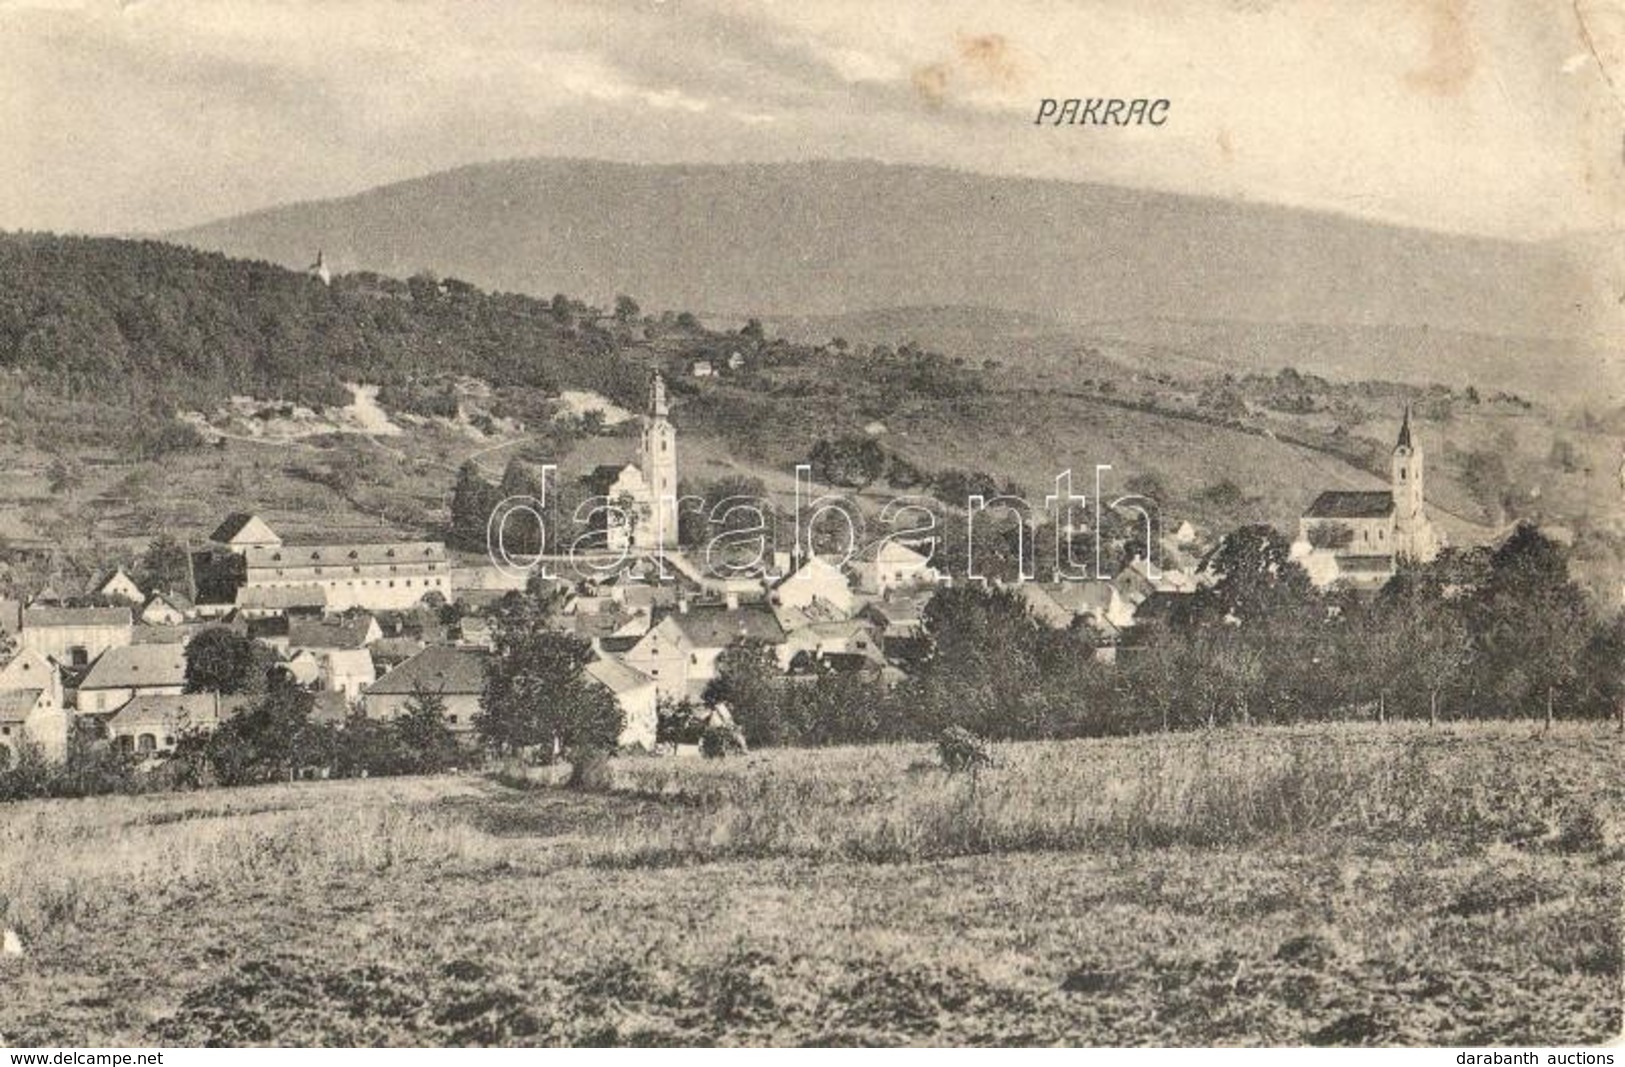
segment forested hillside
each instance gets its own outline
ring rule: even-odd
[[[0,236],[0,366],[65,399],[132,404],[143,409],[198,408],[237,392],[324,405],[349,401],[341,382],[360,379],[391,386],[428,373],[451,371],[506,384],[555,389],[562,385],[596,389],[614,397],[635,398],[641,390],[641,370],[597,323],[598,311],[561,298],[548,302],[518,295],[486,293],[459,281],[421,275],[405,281],[366,274],[340,276],[327,286],[320,279],[258,261],[241,260],[156,242],[20,234]]]

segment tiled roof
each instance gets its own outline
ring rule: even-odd
[[[129,730],[143,725],[176,729],[184,723],[197,726],[213,726],[230,713],[222,706],[217,714],[217,697],[209,692],[177,695],[138,695],[126,703],[108,719],[108,726]]]
[[[784,642],[784,632],[773,612],[764,605],[749,605],[731,609],[693,607],[686,612],[678,611],[665,616],[675,622],[687,640],[696,648],[722,648],[741,640],[752,640],[775,644]]]
[[[629,467],[635,469],[635,464],[625,463],[616,464],[600,464],[582,477],[581,481],[594,495],[603,496]],[[640,478],[642,471],[638,471]]]
[[[32,607],[24,609],[22,617],[23,628],[99,626],[130,626],[133,620],[128,606],[82,608]]]
[[[83,690],[170,686],[182,685],[185,681],[185,665],[184,646],[177,644],[148,644],[113,647],[106,650],[94,662],[78,689]]]
[[[482,651],[444,646],[428,646],[365,689],[369,695],[409,695],[420,689],[451,694],[476,694],[483,691],[485,679],[484,667],[489,657]]]
[[[249,546],[244,553],[245,564],[250,571],[261,569],[310,566],[335,566],[434,563],[446,562],[446,549],[441,542],[421,541],[318,545]]]
[[[647,675],[617,660],[611,659],[600,659],[589,663],[584,669],[585,673],[599,682],[615,693],[624,693],[652,683],[652,679]]]
[[[369,615],[344,619],[328,620],[290,620],[287,631],[289,648],[336,649],[358,649],[363,647],[373,621]]]
[[[1353,519],[1368,518],[1380,518],[1390,515],[1394,509],[1392,493],[1383,489],[1382,491],[1327,491],[1320,494],[1305,513],[1306,518]]]
[[[281,587],[245,586],[238,591],[236,603],[240,607],[255,609],[282,609],[308,607],[325,608],[327,602],[326,591],[321,586],[307,584]]]
[[[237,512],[228,515],[210,536],[209,540],[221,544],[227,544],[242,531],[255,517],[252,513],[242,512]]]

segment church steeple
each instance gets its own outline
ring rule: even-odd
[[[641,450],[641,468],[649,490],[651,511],[648,522],[633,531],[635,546],[644,549],[656,547],[675,548],[677,543],[677,475],[675,430],[668,417],[669,409],[664,379],[658,370],[651,375],[649,394],[649,410],[644,420]]]
[[[310,275],[318,279],[325,285],[331,285],[331,272],[326,264],[323,250],[319,249],[316,260],[307,270]]]
[[[1407,404],[1391,459],[1391,489],[1394,505],[1394,553],[1401,558],[1424,561],[1434,558],[1437,550],[1434,534],[1425,512],[1424,473],[1424,454],[1413,436],[1410,405]]]
[[[649,412],[653,418],[665,418],[669,413],[663,376],[657,369],[651,376]]]

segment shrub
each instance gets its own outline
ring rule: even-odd
[[[589,749],[572,756],[571,770],[566,784],[571,788],[594,792],[605,792],[614,786],[614,778],[609,757],[601,750]]]
[[[937,743],[937,748],[942,767],[951,772],[975,771],[993,766],[993,759],[987,743],[965,728],[958,726],[951,726],[943,731]]]
[[[705,758],[720,759],[732,754],[742,754],[745,750],[744,738],[736,726],[718,724],[706,727],[702,732],[700,738],[700,749]]]
[[[1570,808],[1562,817],[1557,844],[1562,851],[1573,853],[1603,851],[1607,846],[1606,824],[1595,809],[1587,804]]]

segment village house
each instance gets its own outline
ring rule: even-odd
[[[109,648],[95,660],[77,688],[78,709],[83,713],[102,714],[116,710],[137,695],[179,695],[184,691],[186,664],[183,645],[131,645]]]
[[[84,666],[111,648],[131,645],[133,625],[130,608],[121,606],[94,608],[29,607],[22,611],[22,628],[19,634],[20,647],[38,652],[68,666]]]
[[[282,586],[243,586],[238,590],[236,600],[236,613],[238,617],[249,620],[283,616],[319,616],[327,610],[328,602],[325,589],[313,584]]]
[[[60,760],[66,753],[70,723],[70,714],[60,703],[52,701],[47,690],[42,688],[9,688],[0,691],[0,770],[13,765],[21,753],[23,744],[35,744],[47,759]]]
[[[774,602],[786,608],[803,612],[809,616],[830,619],[842,619],[851,618],[858,606],[847,576],[837,566],[821,556],[811,555],[802,565],[778,583],[773,592]]]
[[[835,654],[863,654],[881,658],[880,642],[873,622],[862,619],[847,619],[808,624],[786,632],[783,642],[775,650],[781,668],[790,671],[798,656],[815,661],[824,656]]]
[[[319,683],[323,690],[342,694],[349,701],[359,700],[364,690],[377,679],[377,671],[369,646],[382,639],[382,630],[376,619],[369,614],[318,620],[289,619],[286,633],[282,638],[291,664],[296,661],[312,665],[298,667],[299,675],[313,674],[301,684]]]
[[[644,636],[619,655],[623,662],[653,679],[661,699],[699,699],[706,684],[716,676],[716,664],[723,650],[736,643],[754,641],[777,648],[786,637],[771,609],[761,604],[730,606],[689,606],[686,601],[678,610],[663,615]]]
[[[43,690],[47,707],[66,707],[61,673],[56,663],[38,651],[21,648],[0,670],[0,691],[21,690]]]
[[[870,596],[886,596],[894,591],[938,584],[940,572],[930,564],[929,557],[902,543],[890,538],[884,538],[866,546],[858,552],[849,566],[857,581],[859,591]]]
[[[110,575],[92,584],[92,590],[95,595],[111,600],[121,601],[132,606],[140,606],[145,599],[145,595],[136,582],[120,567]]]
[[[1126,567],[1134,582],[1145,582],[1144,587],[1136,586],[1137,599],[1124,594],[1117,581],[1089,580],[1043,583],[1041,587],[1047,597],[1077,618],[1088,619],[1095,623],[1097,632],[1114,635],[1135,625],[1137,604],[1156,594],[1156,587],[1141,573]]]
[[[302,687],[311,687],[317,684],[321,675],[320,661],[316,655],[308,650],[303,650],[290,656],[277,665],[293,683]]]
[[[331,649],[317,655],[318,665],[318,679],[323,689],[344,695],[348,700],[356,701],[377,678],[376,666],[369,648],[353,649]]]
[[[617,743],[624,748],[638,747],[652,752],[657,742],[659,693],[653,679],[617,660],[606,658],[592,661],[584,669],[584,673],[609,691],[614,697],[623,712],[623,723]]]
[[[209,537],[210,541],[239,554],[250,548],[274,547],[282,545],[282,540],[264,520],[253,514],[240,512],[228,515]]]
[[[438,694],[444,702],[446,719],[452,730],[462,734],[470,734],[484,688],[487,654],[479,650],[430,644],[363,689],[362,704],[368,718],[392,720],[404,714],[409,704],[419,692]]]
[[[104,728],[109,742],[119,750],[151,756],[172,752],[181,737],[191,730],[211,732],[246,703],[244,698],[226,698],[210,693],[188,694],[143,694],[132,698],[106,719]]]
[[[193,602],[183,594],[173,591],[162,591],[153,593],[139,614],[139,622],[151,625],[181,625],[193,616]]]

